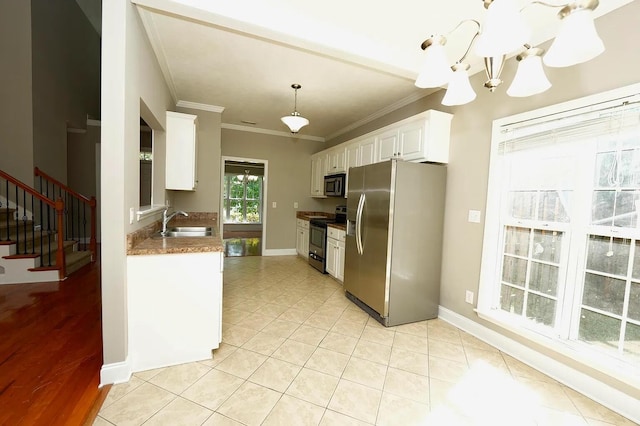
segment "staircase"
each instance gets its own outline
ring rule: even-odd
[[[74,203],[73,199],[78,197],[61,188],[59,182],[55,181],[56,189],[49,192],[50,182],[41,176],[47,176],[36,168],[36,176],[40,176],[40,192],[30,187],[0,170],[0,285],[8,284],[40,282],[61,280],[95,259],[95,200],[80,196],[90,204],[92,210],[90,228],[92,232],[90,239],[80,231],[86,229],[86,214],[82,218],[80,202]],[[53,195],[59,198],[53,200]],[[87,245],[91,250],[86,250]]]

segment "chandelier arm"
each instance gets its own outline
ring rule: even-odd
[[[480,35],[480,31],[481,25],[478,20],[471,19],[467,19],[462,21],[453,29],[453,30],[448,33],[450,34],[456,30],[463,24],[467,22],[472,22],[476,24],[478,28],[475,34],[472,38],[466,50],[463,55],[456,63],[459,63],[465,60],[467,56],[470,51],[473,44],[476,38]]]

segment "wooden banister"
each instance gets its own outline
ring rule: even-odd
[[[41,201],[52,207],[55,207],[55,201],[51,200],[38,192],[29,186],[19,180],[14,178],[1,170],[0,171],[0,177],[10,182],[21,189],[37,198]]]
[[[37,167],[34,167],[34,175],[37,177],[42,177],[52,183],[61,188],[61,189],[84,202],[85,204],[90,205],[91,199],[75,191],[66,185],[57,180],[44,172]]]
[[[57,218],[57,240],[56,263],[59,267],[59,278],[64,279],[66,275],[65,255],[64,246],[64,236],[63,232],[64,228],[64,202],[61,198],[55,201],[55,206]]]

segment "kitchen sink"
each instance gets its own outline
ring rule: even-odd
[[[168,228],[164,236],[160,231],[153,235],[154,238],[166,238],[189,237],[206,237],[215,236],[215,233],[212,227],[198,226],[182,226],[178,227],[174,227]]]

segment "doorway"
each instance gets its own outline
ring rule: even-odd
[[[223,240],[225,255],[230,257],[245,256],[261,256],[263,252],[265,243],[266,203],[267,161],[253,159],[230,157],[223,157],[222,178],[222,189],[221,212]]]

